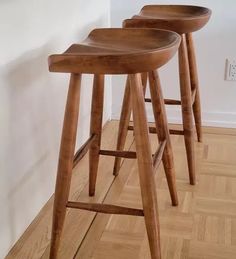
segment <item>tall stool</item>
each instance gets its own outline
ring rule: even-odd
[[[135,15],[132,19],[128,19],[123,22],[123,27],[128,28],[152,28],[169,30],[174,31],[180,34],[182,39],[178,54],[179,54],[179,67],[180,89],[181,100],[165,99],[165,105],[181,105],[183,124],[183,130],[170,130],[170,134],[184,135],[189,174],[190,184],[194,185],[196,183],[195,168],[194,139],[194,128],[193,117],[195,120],[196,130],[199,143],[202,141],[202,132],[200,96],[196,62],[192,34],[192,32],[199,30],[207,23],[211,15],[211,11],[205,7],[178,5],[148,5],[143,7],[139,15]],[[131,111],[129,101],[128,90],[127,88],[123,101],[118,138],[117,145],[117,150],[123,150],[128,129],[132,131],[133,127],[129,125],[130,115]],[[117,175],[119,171],[121,163],[121,159],[116,157],[114,167],[113,174]],[[146,79],[147,75],[145,72],[142,76],[144,87],[146,87]],[[157,129],[152,127],[149,129],[151,133],[155,133]],[[151,102],[151,99],[145,98],[145,102]]]
[[[180,36],[173,32],[149,29],[96,29],[91,32],[86,40],[79,44],[74,44],[62,54],[49,56],[49,71],[54,72],[70,73],[71,75],[65,112],[63,129],[62,133],[54,201],[52,235],[50,253],[50,259],[57,258],[59,244],[67,208],[72,208],[105,213],[144,216],[152,259],[161,259],[157,199],[154,176],[154,170],[160,163],[162,159],[166,165],[168,182],[173,206],[178,204],[175,182],[175,174],[173,166],[173,160],[165,111],[158,75],[154,70],[163,65],[174,55],[180,44]],[[95,187],[98,168],[99,155],[104,155],[131,158],[137,158],[143,207],[143,209],[137,209],[105,204],[97,204],[69,201],[69,191],[73,167],[89,149],[89,195],[93,196],[95,192]],[[129,89],[134,119],[134,129],[136,148],[136,152],[130,152],[106,150],[101,150],[101,140],[103,105],[104,74],[128,74],[129,80]],[[87,142],[74,154],[79,110],[81,79],[82,73],[94,74],[94,79],[91,110],[90,136]],[[160,141],[157,152],[152,156],[147,123],[142,83],[140,73],[149,71],[154,113],[157,125],[160,129],[158,136]]]

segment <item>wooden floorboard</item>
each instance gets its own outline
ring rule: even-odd
[[[189,185],[183,136],[172,136],[177,177],[177,186],[180,203],[178,207],[172,207],[165,177],[162,166],[157,171],[155,177],[157,185],[161,233],[161,246],[163,258],[170,259],[236,259],[236,254],[236,129],[204,128],[204,143],[195,143],[197,158],[197,186]],[[92,212],[68,209],[62,241],[60,246],[59,259],[109,259],[150,259],[149,249],[143,217],[96,214]],[[115,203],[116,205],[129,206],[136,208],[142,208],[136,160],[125,159],[122,165],[119,176],[114,179],[112,169],[114,158],[101,156],[96,193],[95,198],[88,197],[88,159],[86,155],[74,170],[71,188],[70,199],[74,201]],[[26,231],[11,250],[6,259],[31,259],[48,258],[51,226],[52,207],[53,197],[52,197]],[[115,147],[118,122],[112,121],[107,124],[103,131],[102,148],[111,149]],[[132,132],[129,133],[126,150],[135,151]],[[153,152],[157,146],[157,140],[155,135],[151,135],[151,140]],[[175,129],[180,126],[171,125]]]

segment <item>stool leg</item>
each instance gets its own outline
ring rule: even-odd
[[[191,33],[187,33],[189,34],[186,34],[186,40],[188,52],[189,66],[190,71],[190,75],[191,85],[192,91],[196,89],[195,102],[194,100],[193,107],[193,112],[195,121],[196,129],[198,140],[198,142],[202,142],[202,130],[201,111],[201,106],[200,99],[199,84],[198,80],[197,67],[195,54],[193,38]]]
[[[124,95],[121,112],[119,124],[118,135],[116,150],[124,150],[125,143],[128,131],[128,126],[130,121],[131,111],[130,89],[129,80],[129,75],[127,78]],[[115,157],[115,159],[113,171],[113,175],[117,176],[120,169],[121,163],[121,158],[119,157]]]
[[[147,83],[148,77],[148,73],[144,72],[146,73],[142,73],[141,75],[143,88],[144,96],[145,98]]]
[[[172,202],[172,205],[177,206],[178,204],[178,200],[176,188],[175,172],[173,155],[168,126],[164,102],[159,76],[157,71],[153,71],[149,73],[150,91],[153,109],[154,117],[155,119],[156,129],[158,129],[158,136],[159,142],[166,141],[166,146],[162,158],[168,185]]]
[[[179,50],[179,62],[180,84],[181,104],[182,111],[183,123],[184,135],[186,150],[188,165],[190,181],[190,184],[194,185],[195,183],[195,165],[194,142],[194,134],[192,110],[192,104],[191,89],[189,72],[189,68],[187,52],[185,35],[182,35],[182,39],[181,44]]]
[[[66,213],[66,205],[68,201],[71,180],[76,138],[77,127],[79,111],[80,92],[81,82],[81,75],[77,74],[71,74],[70,84],[69,87],[66,107],[65,110],[64,121],[62,133],[58,167],[56,185],[54,201],[53,212],[53,218],[51,239],[50,254],[50,259],[54,259],[58,257],[57,256],[61,235]]]
[[[134,75],[130,75],[130,90],[131,94],[133,115],[134,125],[134,132],[138,163],[139,174],[143,206],[145,222],[148,236],[151,254],[151,259],[160,259],[161,257],[160,243],[159,222],[158,215],[157,198],[153,166],[152,156],[149,137],[147,121],[145,109],[144,97],[140,74],[136,74]]]
[[[129,77],[128,75],[126,83],[124,96],[122,106],[121,114],[119,124],[118,136],[116,150],[124,150],[125,142],[127,137],[128,129],[129,124],[131,115],[131,107],[130,92]],[[121,163],[121,158],[119,157],[115,157],[113,172],[114,175],[117,176],[120,169]],[[142,73],[142,82],[144,94],[145,95],[147,83],[147,73]]]
[[[91,111],[90,132],[90,136],[94,134],[96,134],[96,138],[95,139],[91,145],[89,152],[89,195],[92,196],[95,194],[95,188],[98,168],[99,158],[99,154],[101,142],[102,124],[103,113],[104,91],[104,75],[94,75],[94,80],[92,98]]]

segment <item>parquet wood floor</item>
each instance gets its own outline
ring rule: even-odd
[[[156,178],[160,218],[161,238],[161,246],[163,259],[236,259],[236,253],[236,129],[204,128],[204,144],[196,143],[197,165],[197,174],[198,184],[194,186],[189,186],[183,136],[171,136],[174,149],[178,192],[180,203],[178,207],[171,206],[167,185],[162,166],[156,171]],[[72,209],[68,211],[60,249],[60,259],[150,259],[149,249],[145,229],[144,221],[142,217],[106,215]],[[88,159],[86,155],[79,165],[74,169],[70,199],[88,202],[103,202],[134,207],[142,207],[137,169],[137,164],[135,160],[124,160],[119,176],[114,180],[112,173],[113,157],[101,157],[95,198],[88,197]],[[11,250],[6,259],[47,259],[49,250],[53,196]],[[118,123],[112,120],[104,127],[102,144],[105,149],[111,149],[115,146]],[[132,133],[129,133],[126,150],[134,150],[133,138]],[[152,148],[155,149],[157,142],[156,136],[151,135]]]

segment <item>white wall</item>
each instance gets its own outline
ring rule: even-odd
[[[0,202],[0,259],[4,257],[10,248],[20,236],[52,194],[54,190],[55,178],[61,129],[68,85],[68,75],[48,73],[47,58],[49,54],[62,52],[72,43],[85,38],[89,31],[96,27],[109,27],[109,0],[72,0],[68,1],[64,0],[0,0],[0,30],[1,34],[0,47],[0,141]],[[91,77],[86,76],[83,80],[82,101],[78,145],[83,142],[88,135],[88,128],[90,108]],[[106,91],[105,120],[109,119],[111,110],[111,91],[109,86]]]
[[[236,95],[236,82],[232,82],[224,81],[225,61],[226,57],[236,59],[236,0],[230,0],[225,1],[219,0],[176,0],[158,0],[154,1],[148,0],[118,0],[111,0],[111,25],[114,27],[121,27],[121,21],[139,12],[142,6],[148,4],[189,4],[205,6],[210,8],[213,12],[212,18],[205,28],[194,34],[195,40],[201,91],[203,116],[203,121],[204,125],[220,126],[227,127],[236,127],[236,107],[235,103]],[[177,57],[161,69],[161,74],[162,86],[166,97],[179,97],[177,61]],[[114,77],[112,81],[113,89],[113,105],[112,118],[118,119],[119,117],[122,100],[124,80]],[[175,108],[171,107],[168,111],[169,122],[180,122],[180,112]],[[149,119],[152,119],[150,105],[147,105]]]

